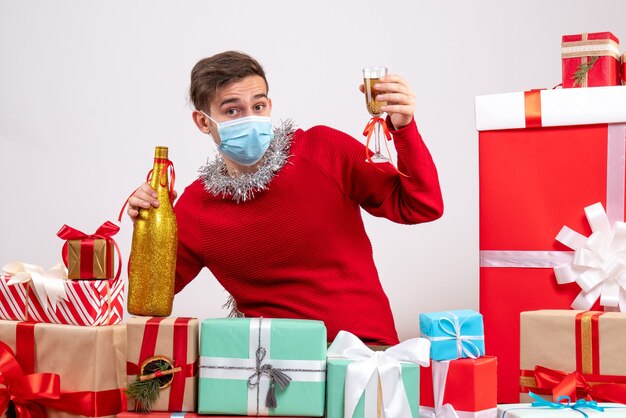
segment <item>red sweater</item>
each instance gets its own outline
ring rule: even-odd
[[[249,317],[300,318],[324,320],[330,342],[341,329],[350,331],[368,343],[387,345],[396,344],[398,340],[388,299],[382,288],[373,259],[371,243],[364,228],[360,208],[398,223],[409,224],[430,221],[442,216],[443,206],[435,165],[413,122],[400,130],[392,131],[397,152],[399,169],[410,177],[402,177],[388,164],[371,165],[365,161],[365,149],[361,143],[344,133],[325,126],[296,131],[292,140],[289,160],[272,179],[267,190],[257,192],[252,200],[237,203],[228,197],[215,196],[206,191],[202,180],[198,179],[185,189],[176,206],[179,236],[176,288],[177,293],[206,266],[235,299],[239,310]]]

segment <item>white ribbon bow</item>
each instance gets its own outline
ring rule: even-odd
[[[450,361],[432,361],[432,380],[433,390],[434,408],[428,408],[420,407],[419,416],[421,418],[459,418],[459,416],[452,405],[448,403],[444,405],[443,403],[448,372]]]
[[[408,362],[425,366],[429,365],[430,341],[423,338],[417,338],[411,339],[389,348],[383,352],[375,352],[367,347],[358,337],[346,331],[340,331],[326,353],[329,358],[355,360],[347,366],[345,386],[345,396],[344,417],[348,418],[352,417],[356,407],[370,379],[375,375],[379,378],[382,394],[382,401],[385,418],[405,418],[411,416],[411,409],[401,376],[401,362]]]
[[[14,285],[20,283],[26,284],[30,281],[36,296],[43,308],[47,309],[50,304],[55,309],[58,301],[68,299],[65,288],[65,282],[67,278],[67,271],[63,263],[59,263],[47,271],[41,267],[36,265],[19,262],[12,262],[2,267],[4,273],[9,276],[8,285]]]
[[[459,317],[452,312],[446,312],[450,316],[440,318],[438,325],[443,332],[449,336],[442,336],[426,337],[431,341],[443,341],[456,339],[457,357],[460,358],[465,357],[475,359],[481,355],[481,349],[471,341],[474,340],[484,340],[484,336],[480,335],[462,335],[462,328],[464,324],[470,317],[466,317],[462,322],[459,322]]]
[[[571,306],[575,310],[589,310],[600,297],[600,305],[616,310],[626,311],[626,223],[616,221],[612,229],[606,213],[601,203],[596,203],[584,209],[589,224],[592,230],[592,234],[588,238],[564,225],[555,239],[575,251],[573,262],[554,267],[557,283],[562,284],[576,282],[582,289]]]

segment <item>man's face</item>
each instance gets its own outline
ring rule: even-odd
[[[209,115],[218,122],[222,122],[248,116],[271,116],[271,101],[267,96],[267,87],[262,77],[255,75],[251,75],[240,80],[229,84],[217,91],[209,107],[210,112]],[[221,143],[215,122],[209,121],[211,129],[211,134],[217,144]]]

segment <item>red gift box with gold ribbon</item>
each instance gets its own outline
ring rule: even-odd
[[[127,339],[128,343],[127,354],[127,364],[128,384],[133,383],[139,374],[146,374],[146,368],[150,361],[165,359],[170,364],[169,368],[180,370],[164,380],[160,390],[158,400],[150,407],[154,411],[195,411],[196,405],[197,371],[199,358],[198,343],[199,332],[197,319],[193,318],[171,317],[166,318],[152,317],[131,317],[127,323]],[[135,404],[130,398],[127,409],[131,411],[135,409]],[[143,365],[144,373],[141,373]]]
[[[0,408],[3,412],[8,407],[14,408],[17,416],[28,416],[32,418],[103,417],[112,417],[125,409],[125,393],[126,381],[125,366],[126,328],[122,325],[95,328],[24,322],[0,321]]]
[[[561,396],[569,396],[572,401],[579,399],[595,400],[601,402],[626,403],[626,363],[624,359],[624,347],[626,347],[626,314],[612,312],[559,310],[540,310],[521,313],[520,384],[522,394],[530,392],[545,395],[554,401]],[[522,395],[522,400],[527,401],[530,397]]]
[[[537,90],[476,97],[476,122],[479,133],[480,243],[480,310],[484,319],[486,354],[498,357],[498,403],[517,403],[519,398],[519,314],[524,311],[543,309],[569,309],[582,290],[577,283],[558,284],[553,268],[572,262],[574,252],[555,239],[565,225],[587,237],[592,232],[583,209],[599,201],[604,207],[610,223],[624,220],[626,133],[626,89],[619,86],[588,89]],[[593,303],[587,309],[596,309]]]
[[[597,33],[587,33],[572,35],[566,35],[562,37],[561,51],[562,63],[562,82],[564,88],[579,87],[615,86],[621,84],[620,73],[621,64],[620,59],[619,40],[610,32],[599,32]]]
[[[119,227],[108,221],[100,226],[94,234],[86,234],[65,224],[56,235],[67,241],[62,248],[63,259],[68,270],[68,279],[104,279],[119,278],[121,270],[121,257],[119,249],[112,237],[119,231]],[[118,255],[118,268],[116,273],[114,269],[116,250]]]

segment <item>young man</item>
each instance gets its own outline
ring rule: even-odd
[[[382,288],[373,260],[371,244],[364,228],[360,209],[398,223],[411,224],[431,221],[441,217],[443,205],[435,166],[413,120],[414,96],[406,82],[400,76],[388,75],[377,85],[378,99],[389,103],[381,109],[388,114],[387,122],[394,137],[399,170],[408,176],[402,176],[389,164],[366,163],[364,145],[346,134],[325,126],[317,126],[307,130],[295,129],[289,121],[274,129],[270,120],[272,103],[268,96],[268,83],[260,63],[245,54],[229,51],[198,61],[191,73],[190,98],[195,108],[191,115],[199,130],[211,136],[220,150],[217,159],[201,168],[199,178],[186,188],[175,207],[179,232],[176,284],[177,293],[207,266],[237,303],[237,308],[248,317],[278,317],[316,319],[325,321],[331,341],[340,329],[348,330],[370,344],[390,345],[398,342],[389,302]],[[144,183],[130,199],[128,214],[134,219],[139,209],[159,206],[154,192]]]

